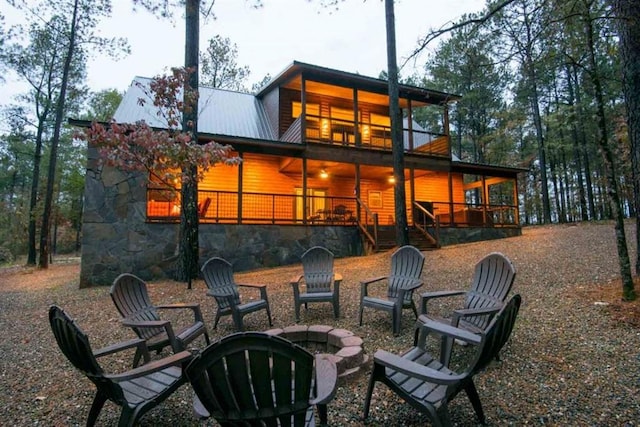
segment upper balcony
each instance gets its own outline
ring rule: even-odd
[[[280,139],[289,142],[318,143],[359,147],[369,149],[391,151],[391,124],[389,108],[388,83],[384,80],[299,63],[295,63],[271,83],[261,94],[266,106],[272,106],[272,123],[276,122]],[[448,103],[458,100],[458,96],[407,85],[400,85],[400,106],[403,119],[403,144],[406,152],[451,159],[449,134]],[[418,123],[431,123],[433,128],[428,129]],[[276,104],[278,112],[273,114]],[[277,91],[277,96],[269,97]],[[278,85],[275,92],[274,84]]]

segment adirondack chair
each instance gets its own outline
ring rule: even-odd
[[[201,269],[208,290],[206,295],[214,297],[218,307],[216,313],[214,325],[215,330],[219,321],[222,316],[231,315],[235,326],[238,331],[244,331],[243,317],[247,314],[261,310],[266,310],[270,327],[272,325],[272,321],[270,308],[267,293],[266,285],[256,284],[244,284],[236,283],[233,276],[233,270],[231,264],[227,261],[218,257],[213,257],[205,262]],[[239,292],[239,287],[251,289],[259,289],[261,298],[242,304]]]
[[[361,300],[359,314],[359,324],[362,325],[363,309],[367,307],[388,312],[392,314],[393,333],[397,336],[400,332],[402,308],[411,308],[417,318],[418,314],[413,298],[413,292],[424,283],[420,278],[424,264],[424,255],[415,247],[407,245],[396,250],[391,256],[391,271],[389,275],[374,278],[361,282]],[[385,279],[387,284],[386,299],[370,295],[369,286],[375,283],[384,283]]]
[[[159,305],[153,305],[148,295],[146,283],[134,274],[125,273],[118,276],[114,281],[110,290],[111,297],[118,311],[122,317],[122,324],[133,329],[138,337],[144,339],[149,350],[158,352],[170,345],[174,353],[186,350],[189,344],[202,335],[208,345],[210,342],[207,330],[205,326],[199,305],[194,303],[183,303]],[[158,310],[178,310],[181,309],[191,309],[194,316],[194,321],[175,331],[170,321],[161,319]],[[134,358],[133,367],[137,366],[142,355],[137,350]]]
[[[295,319],[298,323],[300,319],[300,307],[303,303],[306,309],[309,302],[331,302],[333,306],[334,316],[337,320],[340,316],[339,307],[339,290],[342,279],[342,275],[333,272],[334,264],[334,254],[324,247],[316,246],[307,250],[301,257],[303,269],[303,273],[294,277],[289,283],[293,286],[295,310]],[[306,292],[299,292],[303,282]]]
[[[425,350],[425,340],[420,340],[417,346],[412,348],[400,356],[380,349],[374,353],[374,364],[364,405],[364,419],[369,415],[372,392],[377,381],[382,382],[418,411],[425,413],[434,426],[450,426],[451,422],[448,404],[461,390],[465,391],[480,422],[485,424],[485,418],[480,399],[473,380],[474,376],[486,368],[507,341],[512,331],[521,302],[521,296],[515,295],[500,310],[485,330],[477,334],[439,322],[430,320],[420,326],[427,332],[420,337],[425,337],[429,333],[444,334],[476,346],[476,351],[473,359],[462,372],[453,372]]]
[[[109,346],[99,350],[92,351],[88,338],[76,323],[59,307],[54,305],[49,308],[49,319],[51,328],[60,349],[70,362],[93,382],[97,389],[87,420],[86,426],[94,426],[105,401],[109,400],[122,407],[118,426],[132,426],[148,411],[162,402],[186,381],[182,374],[181,366],[192,358],[191,352],[183,351],[162,359],[151,362],[127,372],[112,374],[107,374],[98,363],[97,358],[135,347],[145,355],[147,361],[149,356],[144,340],[139,338]]]
[[[185,374],[195,391],[194,408],[196,415],[202,419],[211,416],[222,426],[272,425],[315,426],[314,405],[317,409],[321,424],[327,425],[327,405],[335,395],[337,380],[337,367],[326,355],[313,355],[303,348],[281,337],[258,332],[239,332],[225,337],[204,349],[185,369]]]
[[[483,258],[476,264],[470,291],[457,290],[429,292],[421,294],[421,314],[418,320],[424,322],[429,319],[448,323],[455,327],[459,327],[474,333],[479,333],[486,329],[494,315],[503,304],[515,280],[516,270],[511,261],[501,253],[493,252]],[[465,295],[465,302],[461,309],[454,310],[450,317],[438,316],[427,311],[429,300],[461,295]],[[442,362],[448,367],[454,340],[443,336]],[[416,328],[416,340],[418,330]]]

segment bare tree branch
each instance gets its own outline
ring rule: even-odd
[[[419,45],[402,63],[401,68],[403,68],[407,63],[418,55],[424,50],[425,50],[430,43],[441,36],[445,34],[472,24],[483,24],[493,16],[507,6],[516,1],[517,0],[505,0],[493,9],[489,11],[484,15],[478,18],[474,18],[466,20],[432,31],[419,41]]]

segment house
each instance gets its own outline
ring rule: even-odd
[[[238,166],[216,166],[209,171],[198,187],[200,259],[216,255],[229,259],[237,270],[296,263],[303,251],[316,244],[328,247],[338,256],[351,256],[392,247],[395,241],[395,214],[388,90],[387,81],[298,62],[294,62],[255,95],[201,87],[199,93],[199,139],[204,142],[212,140],[230,145],[243,162]],[[459,96],[402,84],[399,90],[403,121],[406,205],[411,243],[424,249],[459,242],[506,237],[520,234],[517,185],[518,168],[460,162],[452,153],[449,135],[448,108]],[[134,272],[145,279],[170,275],[177,262],[178,241],[179,193],[150,181],[148,176],[126,173],[99,165],[95,148],[89,147],[83,226],[81,286],[109,283],[121,272]],[[123,124],[145,119],[153,127],[164,127],[151,103],[137,103],[143,93],[138,84],[131,84],[113,118]],[[429,130],[419,124],[419,118],[435,112],[440,121],[439,130]],[[149,79],[136,78],[137,83],[148,84]],[[72,121],[77,126],[87,126],[88,122]]]

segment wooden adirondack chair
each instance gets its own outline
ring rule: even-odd
[[[474,333],[480,333],[488,326],[492,318],[503,304],[515,280],[516,270],[511,261],[501,253],[493,252],[483,258],[476,264],[470,291],[458,290],[429,292],[421,294],[421,314],[418,320],[424,322],[429,319],[448,323],[455,327],[459,327]],[[438,316],[427,311],[427,305],[430,300],[460,295],[465,295],[465,302],[461,309],[454,310],[450,317]],[[448,366],[454,340],[443,336],[442,362]]]
[[[396,250],[391,257],[391,271],[389,275],[378,277],[361,282],[361,300],[359,314],[359,324],[362,325],[363,311],[365,307],[386,311],[392,314],[393,333],[398,336],[400,329],[402,308],[411,308],[417,318],[418,314],[417,309],[413,300],[413,292],[424,283],[420,278],[424,264],[424,255],[415,247],[407,245]],[[386,298],[370,295],[369,286],[375,283],[384,283],[385,279],[387,285]]]
[[[181,365],[192,359],[191,352],[183,351],[123,373],[111,374],[106,373],[97,362],[97,358],[135,347],[142,353],[146,355],[145,360],[149,357],[144,340],[139,338],[106,347],[92,352],[87,336],[79,327],[60,307],[54,305],[49,308],[49,319],[52,331],[60,349],[70,362],[93,382],[97,389],[88,417],[86,426],[94,426],[105,401],[110,400],[123,408],[119,420],[119,426],[133,426],[140,417],[163,401],[187,380],[182,375]]]
[[[149,350],[160,352],[164,348],[170,345],[174,353],[186,350],[189,343],[203,335],[207,345],[211,342],[198,304],[186,303],[158,305],[153,305],[148,295],[146,283],[134,274],[125,273],[118,276],[114,281],[110,290],[111,297],[118,311],[123,318],[122,324],[133,329],[138,337],[144,339]],[[186,325],[177,331],[174,330],[170,321],[161,319],[158,310],[166,310],[188,309],[192,310],[194,317],[193,323]],[[137,351],[134,357],[134,368],[138,364],[141,354]]]
[[[267,292],[266,285],[254,284],[244,284],[236,283],[233,276],[233,268],[229,262],[219,257],[213,257],[205,262],[201,269],[205,283],[208,289],[207,295],[214,297],[218,306],[214,324],[215,330],[219,321],[222,316],[231,315],[235,326],[238,331],[244,331],[243,317],[250,313],[261,310],[266,310],[270,327],[272,325],[272,321]],[[258,289],[260,292],[260,298],[242,304],[239,292],[239,287]]]
[[[309,302],[331,302],[333,306],[334,316],[337,320],[340,316],[339,305],[339,292],[342,276],[336,272],[334,275],[334,254],[324,247],[316,246],[307,250],[301,257],[303,269],[303,274],[294,277],[289,283],[293,286],[295,310],[295,319],[298,323],[300,319],[300,307],[303,303],[306,309]],[[305,292],[300,292],[300,288],[304,282]]]
[[[250,425],[315,426],[314,409],[316,405],[321,424],[327,424],[327,405],[335,395],[337,380],[337,367],[326,355],[313,355],[303,348],[281,337],[257,332],[242,332],[227,336],[205,348],[185,369],[185,374],[195,391],[194,410],[202,418],[212,416],[222,426],[246,426]]]
[[[376,351],[374,355],[374,365],[369,384],[364,406],[364,419],[368,417],[373,389],[377,381],[382,382],[418,411],[425,413],[434,426],[451,426],[448,404],[463,389],[469,398],[479,421],[484,424],[485,418],[479,396],[473,380],[474,376],[486,368],[507,341],[512,331],[521,302],[521,296],[515,295],[504,305],[485,330],[477,334],[439,322],[430,320],[419,326],[427,332],[443,334],[476,346],[476,352],[473,361],[461,372],[453,372],[426,351],[425,346],[426,341],[420,340],[418,345],[400,356],[381,350]]]

